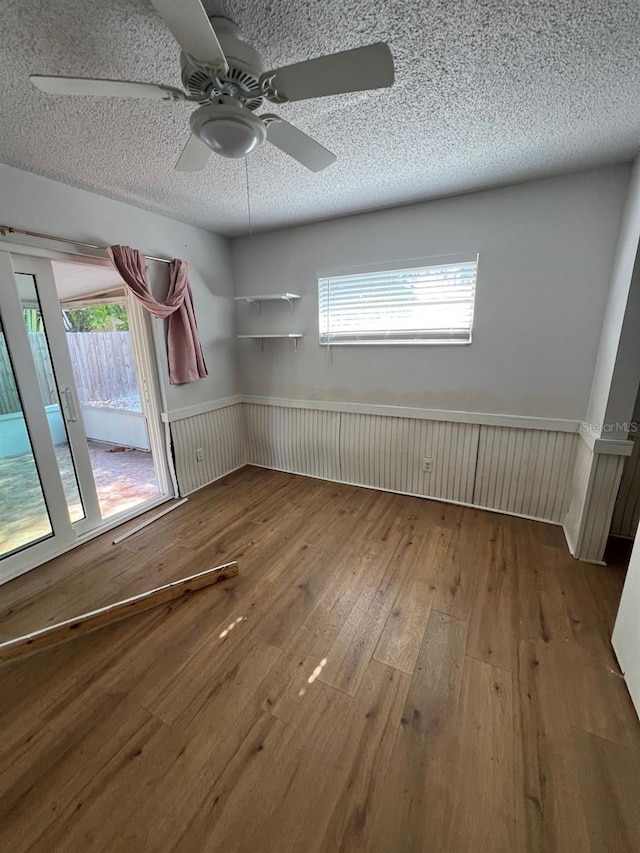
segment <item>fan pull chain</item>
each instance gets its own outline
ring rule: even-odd
[[[247,198],[248,220],[249,232],[249,236],[252,240],[252,223],[251,202],[250,198],[249,177],[248,157],[244,157],[245,167],[246,182]]]

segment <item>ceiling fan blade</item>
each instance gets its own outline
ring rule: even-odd
[[[312,171],[317,172],[322,170],[336,161],[336,155],[325,148],[293,125],[274,115],[268,114],[260,117],[267,122],[267,141],[275,146]]]
[[[222,48],[206,12],[200,0],[149,0],[162,18],[184,52],[188,54],[199,63],[212,67],[223,73],[227,71],[228,67]]]
[[[206,165],[212,152],[210,148],[197,137],[191,134],[178,159],[175,166],[175,171],[190,172],[201,171]]]
[[[177,88],[157,84],[84,78],[77,78],[61,76],[50,76],[30,75],[30,81],[35,87],[46,93],[57,95],[96,96],[155,99],[174,101],[186,99],[186,94]]]
[[[380,88],[389,87],[394,83],[394,61],[389,47],[386,43],[380,42],[371,45],[289,65],[263,74],[260,79],[260,85],[266,97],[277,103]]]

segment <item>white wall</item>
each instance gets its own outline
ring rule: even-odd
[[[288,341],[265,341],[263,352],[257,341],[239,341],[240,389],[245,394],[307,400],[330,400],[565,419],[585,418],[629,176],[628,166],[617,166],[579,174],[538,181],[234,240],[232,251],[236,295],[288,291],[303,294],[293,315],[286,304],[265,303],[259,316],[251,305],[237,305],[238,332],[304,331],[297,356]],[[334,347],[330,364],[325,347],[318,346],[317,271],[333,267],[411,259],[461,252],[480,252],[473,345],[457,347]]]
[[[640,378],[640,266],[637,262],[640,237],[640,158],[633,167],[628,188],[628,196],[620,231],[606,310],[603,320],[598,353],[588,411],[587,419],[591,424],[610,427],[618,425],[617,429],[608,429],[606,438],[625,438],[628,431],[621,425],[630,422]]]
[[[119,243],[131,245],[146,254],[185,259],[188,263],[197,319],[209,377],[181,387],[169,385],[165,357],[161,364],[168,410],[174,410],[229,396],[235,392],[235,375],[234,358],[235,338],[230,257],[228,241],[209,232],[146,211],[0,164],[0,222],[7,225],[99,244]],[[150,262],[154,291],[157,299],[164,296],[168,282],[166,265]],[[10,248],[9,241],[1,240],[2,248]],[[30,238],[22,238],[21,242],[28,243]]]
[[[612,643],[632,699],[640,717],[640,539],[636,538],[628,569],[612,638]]]

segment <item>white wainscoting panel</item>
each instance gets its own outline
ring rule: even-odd
[[[340,426],[340,479],[345,482],[468,503],[472,500],[479,426],[475,424],[442,422],[342,412]],[[423,457],[432,458],[432,472],[427,474],[423,471]]]
[[[176,472],[181,495],[186,495],[200,488],[234,470],[246,463],[246,449],[243,405],[238,403],[172,422],[170,425]],[[197,461],[197,451],[200,447],[203,452],[203,461]]]
[[[583,535],[579,550],[575,555],[579,559],[596,562],[602,561],[611,527],[612,516],[624,465],[625,457],[613,455],[597,454],[594,464],[591,489],[583,526]]]
[[[304,474],[330,480],[340,480],[339,453],[339,437],[340,413],[312,409],[292,408],[246,403],[244,406],[248,461],[257,465],[284,471]]]
[[[635,537],[640,519],[640,435],[634,434],[629,437],[633,442],[633,450],[630,456],[625,459],[624,467],[619,490],[616,500],[612,522],[611,533],[617,535],[631,538]]]
[[[599,563],[603,561],[606,544],[610,532],[613,512],[626,457],[607,453],[594,453],[582,436],[578,446],[572,481],[572,498],[564,523],[565,534],[571,553],[578,559]]]
[[[247,463],[330,480],[457,502],[563,524],[573,556],[598,562],[602,559],[625,457],[595,453],[578,433],[546,429],[457,422],[300,406],[231,401],[225,406],[170,422],[180,493],[187,494]],[[620,509],[620,519],[637,518],[640,489],[634,492],[629,483],[627,509]],[[640,486],[640,462],[635,455],[628,462],[632,466]],[[431,458],[432,472],[423,471],[423,457]],[[203,461],[197,461],[197,448],[203,448]],[[633,512],[629,509],[632,490],[635,501]]]
[[[482,425],[480,429],[477,472],[472,502],[476,505],[497,509],[516,514],[562,523],[571,499],[571,479],[579,436],[574,433],[534,430]]]
[[[266,467],[359,485],[447,500],[561,523],[567,512],[571,496],[571,478],[580,437],[572,432],[487,425],[345,411],[256,403],[244,403],[248,461]],[[424,456],[432,459],[432,473],[423,471]]]

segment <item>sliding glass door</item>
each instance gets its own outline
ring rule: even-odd
[[[0,251],[0,584],[40,564],[83,539],[166,500],[172,491],[160,416],[159,391],[151,354],[149,316],[126,298],[118,273],[110,266],[55,260],[14,252]]]
[[[2,337],[0,341],[0,531],[0,582],[38,564],[73,543],[77,537],[99,527],[102,521],[64,328],[50,262],[45,259],[0,252],[0,314],[2,321]]]

